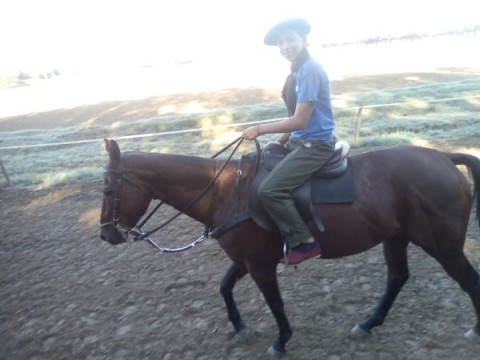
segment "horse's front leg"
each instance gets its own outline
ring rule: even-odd
[[[286,353],[285,345],[292,335],[292,331],[284,310],[284,304],[280,292],[277,279],[276,263],[274,263],[266,266],[266,264],[249,266],[249,272],[264,296],[265,299],[276,320],[279,331],[279,336],[272,346],[268,350],[269,354],[275,357],[283,357]]]
[[[248,336],[245,325],[242,320],[238,309],[233,296],[233,289],[237,281],[241,279],[247,272],[246,267],[242,264],[237,263],[233,263],[224,276],[221,282],[220,287],[220,292],[224,299],[226,306],[229,320],[231,321],[236,332],[242,340]]]
[[[407,259],[407,249],[408,241],[400,236],[397,236],[385,241],[383,245],[384,255],[388,269],[388,273],[387,288],[382,298],[374,312],[369,318],[354,327],[351,331],[352,338],[360,338],[370,336],[372,328],[382,325],[397,296],[409,277],[409,273]]]

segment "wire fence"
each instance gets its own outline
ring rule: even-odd
[[[199,132],[252,125],[278,121],[283,118],[273,118],[267,119],[218,125],[206,127],[185,129],[179,130],[129,135],[114,137],[118,140],[123,139],[136,139],[150,137],[158,137]],[[363,111],[367,109],[382,108],[408,105],[410,103],[405,101],[403,102],[397,102],[378,104],[371,104],[340,108],[336,108],[337,111],[355,111],[357,112],[354,130],[354,141],[358,141],[361,128]],[[43,143],[27,145],[9,146],[0,147],[0,151],[17,150],[24,149],[43,148],[59,146],[80,145],[91,143],[97,143],[102,142],[104,138],[93,138],[93,139],[59,142]],[[472,95],[474,96],[455,97],[427,100],[423,100],[424,103],[437,103],[464,100],[468,100],[480,98],[480,95]],[[12,183],[0,157],[0,168],[6,180],[8,186]]]
[[[172,135],[199,132],[210,130],[214,130],[223,128],[240,127],[255,124],[259,124],[273,122],[280,120],[282,118],[273,118],[269,119],[259,120],[229,124],[218,125],[207,127],[187,129],[171,131],[153,133],[130,135],[115,137],[117,139],[131,139]],[[0,147],[0,151],[47,147],[67,145],[76,145],[92,143],[103,141],[103,138],[96,138],[92,139],[89,139],[73,141],[46,143],[28,145],[10,146]],[[364,109],[373,108],[377,108],[399,106],[403,106],[408,104],[408,102],[393,102],[395,103],[363,105],[345,108],[335,109],[338,110],[357,110],[355,138],[357,140],[360,129],[362,113]],[[480,94],[475,96],[460,97],[426,100],[423,102],[427,103],[436,103],[471,99],[480,98]]]

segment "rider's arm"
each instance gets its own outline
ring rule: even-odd
[[[313,104],[309,102],[299,103],[297,104],[295,112],[293,116],[283,119],[273,123],[262,124],[253,126],[246,129],[243,133],[243,137],[249,140],[253,140],[260,135],[264,134],[275,133],[290,133],[297,130],[303,129],[307,124],[313,111]]]

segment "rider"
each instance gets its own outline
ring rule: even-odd
[[[321,253],[320,244],[314,239],[295,206],[290,192],[304,183],[333,156],[335,145],[334,131],[335,127],[331,103],[329,79],[322,66],[311,57],[307,49],[307,36],[310,31],[310,24],[303,19],[288,19],[272,27],[265,36],[264,43],[271,46],[278,46],[281,55],[291,63],[291,73],[288,77],[283,88],[282,95],[287,107],[289,117],[275,122],[252,126],[244,130],[243,138],[252,140],[263,134],[282,133],[277,141],[291,151],[267,176],[259,189],[260,200],[279,230],[282,237],[287,243],[290,250],[287,256],[288,264],[295,265],[309,259],[319,257]]]

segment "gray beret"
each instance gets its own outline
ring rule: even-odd
[[[311,26],[306,20],[298,18],[291,18],[293,19],[288,19],[281,22],[277,24],[270,29],[265,36],[264,41],[265,45],[277,45],[278,38],[281,34],[287,30],[292,30],[298,33],[303,36],[305,36],[310,32]]]

